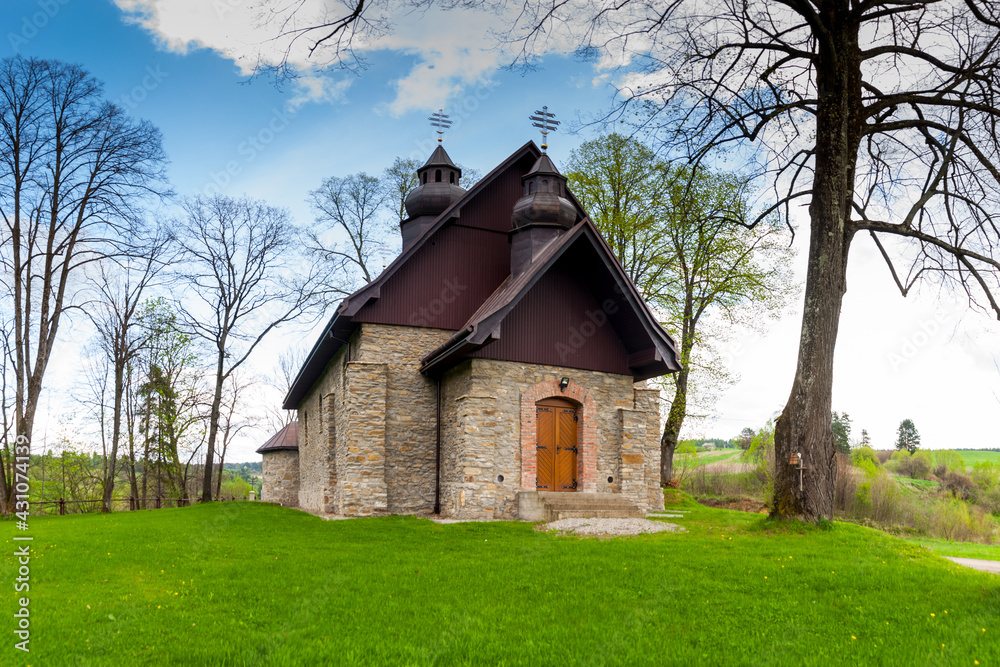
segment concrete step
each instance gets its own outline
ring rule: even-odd
[[[612,509],[554,509],[550,510],[550,521],[554,521],[562,519],[579,518],[643,518],[643,513],[637,508],[634,507],[629,510],[620,508]]]
[[[551,521],[560,518],[642,518],[644,514],[631,501],[619,494],[603,493],[560,492],[520,492],[518,496],[518,513],[521,520],[536,521]]]

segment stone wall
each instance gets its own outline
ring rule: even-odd
[[[632,382],[631,376],[474,358],[451,369],[442,380],[442,515],[464,518],[517,518],[517,492],[522,490],[522,398],[565,395],[587,405],[582,411],[578,441],[592,443],[579,452],[581,491],[623,494],[643,509],[657,507],[659,495],[658,475],[659,393]],[[426,513],[433,509],[435,486],[436,382],[418,373],[422,357],[452,336],[452,331],[364,323],[351,338],[349,356],[347,346],[340,349],[299,408],[299,506],[309,511],[350,515]],[[570,377],[571,387],[562,394],[556,385],[562,376]]]
[[[349,346],[343,345],[299,407],[299,439],[302,481],[299,500],[303,508],[314,512],[359,515],[424,512],[433,510],[435,473],[436,422],[436,382],[418,373],[422,357],[448,339],[454,332],[445,330],[363,323],[351,338]]]
[[[298,411],[298,436],[300,473],[299,504],[301,508],[314,513],[334,513],[338,512],[337,483],[337,422],[343,413],[343,401],[347,346],[343,346],[335,355],[320,378],[300,404]]]
[[[632,381],[630,376],[548,366],[472,358],[446,373],[444,381],[445,410],[443,423],[442,514],[462,518],[517,518],[517,494],[526,482],[522,481],[522,396],[537,393],[586,397],[589,408],[582,410],[578,441],[583,445],[585,429],[592,432],[589,438],[595,451],[580,451],[581,481],[585,465],[591,466],[584,491],[599,493],[621,493],[643,510],[662,508],[658,479],[659,435],[658,393]],[[557,384],[566,375],[575,391],[559,392]],[[582,404],[583,398],[573,398]]]
[[[286,507],[298,507],[300,483],[299,458],[298,452],[293,450],[280,450],[264,453],[262,467],[263,483],[261,497],[262,501],[278,503]]]
[[[454,331],[419,327],[397,326],[364,323],[353,360],[366,363],[380,363],[385,365],[384,444],[384,474],[387,498],[386,511],[391,514],[406,514],[432,511],[434,506],[436,431],[436,381],[419,373],[422,358],[450,338]],[[350,394],[358,394],[352,386]]]

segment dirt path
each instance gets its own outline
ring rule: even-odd
[[[1000,561],[951,557],[945,557],[958,564],[978,570],[995,574],[1000,574]]]

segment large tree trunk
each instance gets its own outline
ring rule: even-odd
[[[217,440],[224,376],[225,338],[219,343],[219,350],[214,394],[211,409],[206,459],[203,482],[202,502],[210,502],[213,496],[212,481],[212,470],[216,438]]]
[[[660,483],[662,487],[666,487],[672,478],[672,461],[678,442],[679,435],[686,412],[687,385],[688,379],[688,366],[684,363],[677,375],[675,395],[666,421],[660,443],[661,457],[660,474],[661,478]]]
[[[831,406],[834,354],[843,296],[846,290],[846,267],[852,232],[850,221],[856,162],[862,124],[860,72],[857,27],[847,15],[846,3],[829,3],[843,6],[842,11],[827,10],[820,18],[830,31],[819,43],[819,59],[816,65],[819,98],[813,192],[809,210],[811,221],[808,267],[803,318],[796,372],[791,393],[775,429],[775,482],[771,516],[798,517],[809,520],[832,517],[836,471],[835,450],[832,443]],[[805,471],[800,471],[789,463],[793,452],[801,453]]]
[[[112,512],[111,504],[117,470],[116,464],[119,441],[121,436],[122,408],[124,389],[124,366],[116,360],[113,415],[111,454],[106,466],[107,470],[104,482],[103,505],[102,512]]]
[[[660,443],[661,462],[660,467],[660,486],[667,487],[672,478],[673,458],[678,442],[679,435],[687,410],[687,392],[691,353],[694,346],[695,330],[698,319],[694,311],[693,295],[689,285],[686,294],[681,336],[681,368],[675,379],[675,395],[664,428]]]

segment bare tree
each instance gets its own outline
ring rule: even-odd
[[[184,261],[180,274],[189,286],[188,299],[182,307],[184,326],[192,335],[202,339],[211,346],[214,358],[213,397],[211,403],[202,502],[212,501],[212,471],[216,450],[224,385],[233,372],[243,364],[258,345],[276,327],[299,318],[311,319],[317,312],[326,278],[316,266],[303,272],[297,235],[286,211],[246,197],[238,199],[218,195],[210,198],[198,197],[185,202],[186,217],[177,223],[176,236]]]
[[[128,370],[145,346],[151,335],[149,329],[142,326],[143,305],[147,289],[154,283],[167,257],[166,233],[157,229],[151,237],[140,244],[134,244],[128,256],[98,266],[99,277],[96,283],[98,298],[88,305],[87,314],[95,329],[98,346],[108,360],[113,379],[111,402],[112,414],[110,450],[107,454],[103,498],[104,512],[110,512],[117,470],[118,453],[121,440],[123,408]],[[102,439],[105,430],[102,423]]]
[[[421,165],[420,161],[414,158],[407,158],[397,157],[391,166],[385,169],[383,176],[383,186],[388,192],[400,224],[408,218],[405,207],[405,201],[409,193],[420,184],[416,171]]]
[[[393,245],[394,236],[387,214],[396,194],[390,191],[380,179],[362,172],[344,177],[331,177],[324,179],[321,187],[309,193],[309,202],[315,213],[318,226],[309,231],[309,249],[318,260],[326,263],[333,279],[327,287],[332,293],[345,296],[377,276],[382,259],[390,252],[394,252]]]
[[[118,241],[138,217],[136,206],[143,196],[155,191],[162,179],[164,158],[158,130],[147,122],[135,120],[102,98],[101,84],[80,67],[53,61],[17,57],[0,60],[0,216],[3,220],[0,243],[1,281],[13,315],[14,360],[16,385],[14,407],[17,434],[30,438],[45,371],[54,348],[63,315],[77,304],[77,293],[86,265],[122,253]],[[0,496],[9,494],[5,465],[0,465]]]
[[[243,432],[256,427],[259,419],[246,415],[243,410],[247,392],[255,385],[253,378],[249,379],[242,373],[237,371],[230,374],[225,384],[223,398],[220,408],[220,429],[222,433],[222,442],[219,460],[219,474],[216,479],[216,497],[220,496],[224,465],[229,444]]]

